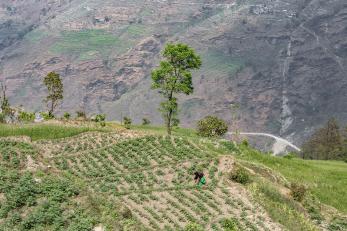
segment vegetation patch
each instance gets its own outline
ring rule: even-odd
[[[57,41],[50,49],[53,52],[58,54],[73,55],[86,59],[95,58],[94,53],[102,57],[107,57],[112,48],[116,49],[120,53],[124,52],[128,47],[126,41],[123,41],[117,37],[103,30],[83,30],[81,31],[68,31],[62,32],[60,37]]]
[[[245,169],[241,167],[236,167],[230,174],[230,179],[238,183],[242,184],[246,184],[250,182],[250,178],[249,174],[246,169]]]
[[[37,43],[41,41],[41,40],[45,38],[49,35],[46,31],[38,29],[34,30],[26,34],[24,38],[33,43]]]
[[[214,77],[223,76],[227,76],[231,78],[232,77],[238,72],[242,70],[244,65],[242,61],[231,56],[226,55],[221,52],[214,51],[210,51],[205,53],[202,55],[202,60],[204,60],[204,62],[202,66],[203,74],[207,76],[216,76]]]
[[[17,136],[29,136],[32,140],[49,139],[56,139],[74,136],[85,132],[96,131],[102,131],[100,132],[110,131],[107,129],[98,128],[92,127],[73,127],[54,125],[41,125],[43,124],[35,125],[12,125],[0,124],[0,137]]]
[[[297,158],[289,159],[276,157],[264,154],[258,151],[245,147],[241,147],[241,154],[236,156],[237,158],[255,163],[262,164],[283,175],[288,180],[291,182],[300,182],[310,188],[310,192],[320,200],[321,202],[334,207],[343,213],[347,213],[347,189],[347,164],[341,161],[330,161],[308,160],[304,160]]]
[[[273,220],[278,222],[283,225],[290,230],[317,230],[314,224],[301,213],[299,208],[294,201],[290,199],[285,197],[274,187],[266,181],[262,180],[259,180],[250,186],[252,193],[257,201],[262,204],[270,215]]]

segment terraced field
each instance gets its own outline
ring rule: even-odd
[[[187,135],[168,137],[140,130],[115,130],[111,132],[87,132],[68,138],[47,140],[43,139],[33,141],[29,138],[17,137],[0,138],[0,230],[37,230],[65,230],[72,231],[103,230],[265,230],[344,230],[347,223],[344,215],[338,211],[321,203],[314,194],[323,188],[311,188],[303,202],[295,201],[291,195],[290,183],[296,181],[287,175],[286,168],[295,169],[305,163],[305,168],[316,163],[296,159],[276,158],[264,155],[244,145],[236,146],[229,141],[205,139]],[[234,169],[240,167],[244,168],[250,176],[251,182],[245,185],[231,181],[230,174]],[[200,189],[195,185],[193,173],[198,170],[204,172],[208,183]],[[330,180],[331,187],[337,187],[341,190],[342,186]],[[200,225],[203,229],[189,229],[190,225]],[[282,161],[281,170],[273,171]],[[339,174],[339,169],[330,174]],[[275,161],[274,166],[266,167]],[[306,175],[308,181],[313,177]],[[283,169],[284,175],[279,174]],[[321,178],[318,182],[325,182]]]
[[[233,159],[229,156],[219,156],[214,153],[213,148],[226,148],[215,146],[211,143],[205,144],[202,140],[200,143],[192,142],[186,138],[170,138],[159,136],[146,136],[129,139],[125,139],[116,134],[104,135],[89,133],[76,138],[50,142],[37,142],[45,147],[50,143],[53,152],[46,152],[45,162],[61,172],[65,172],[84,181],[92,191],[116,200],[131,210],[135,219],[150,230],[174,230],[183,229],[188,223],[196,223],[202,225],[207,230],[224,230],[223,225],[226,220],[237,221],[237,225],[243,230],[281,230],[280,226],[272,221],[261,207],[255,203],[244,189],[236,184],[226,183],[225,176],[233,168]],[[197,170],[204,170],[208,184],[202,189],[197,188],[193,179],[193,173]],[[98,141],[93,143],[92,140]]]

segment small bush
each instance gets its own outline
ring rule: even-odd
[[[232,171],[230,175],[230,179],[238,183],[242,184],[246,184],[250,182],[250,177],[248,173],[244,168],[238,167],[236,169]]]
[[[303,201],[304,198],[306,194],[307,190],[307,189],[304,185],[296,183],[292,183],[290,187],[291,191],[291,195],[293,198],[295,200],[300,202]]]
[[[120,213],[123,219],[131,219],[132,217],[132,213],[130,209],[126,207],[124,207],[121,211]]]
[[[44,120],[49,120],[54,119],[54,115],[52,115],[46,112],[41,112],[40,114]]]
[[[92,117],[92,121],[93,121],[100,124],[103,128],[104,127],[106,126],[106,121],[105,123],[106,119],[106,115],[104,114],[100,114],[96,115],[93,119]]]
[[[96,115],[94,120],[92,121],[97,122],[105,122],[106,118],[106,115],[104,114],[99,114],[97,115]]]
[[[64,113],[63,117],[67,120],[69,120],[71,116],[70,113],[66,112],[67,113]]]
[[[228,128],[226,122],[216,117],[212,116],[208,116],[198,122],[197,127],[197,131],[198,135],[205,137],[218,137],[222,136],[227,132]]]
[[[126,117],[124,117],[123,120],[124,126],[126,129],[130,129],[131,128],[132,120],[130,118]]]
[[[142,121],[142,125],[149,125],[151,123],[149,119],[145,118],[143,118]]]
[[[245,147],[248,147],[249,145],[249,143],[247,139],[244,139],[241,144],[242,145]]]
[[[23,111],[21,112],[20,112],[18,117],[19,121],[26,122],[33,122],[35,119],[35,113],[31,113]]]
[[[79,118],[86,119],[87,117],[86,118],[86,113],[83,111],[76,111],[76,117]]]
[[[238,230],[239,223],[236,219],[232,218],[230,219],[226,219],[222,220],[221,224],[224,230],[227,231],[238,231],[239,229]]]

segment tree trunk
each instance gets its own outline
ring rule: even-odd
[[[49,115],[52,116],[53,116],[54,108],[54,102],[52,99],[51,108],[49,112]]]
[[[168,136],[171,136],[171,120],[172,114],[171,109],[168,114],[167,121],[167,130]]]

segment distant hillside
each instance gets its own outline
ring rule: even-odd
[[[295,1],[269,0],[218,0],[192,1],[178,0],[173,1],[139,0],[118,1],[104,0],[45,0],[41,1],[31,0],[21,1],[1,0],[0,8],[0,78],[7,83],[12,104],[23,104],[27,110],[43,110],[44,88],[40,79],[50,71],[57,71],[64,77],[65,99],[60,112],[85,109],[88,113],[106,112],[110,119],[119,119],[126,114],[138,122],[144,117],[150,117],[156,124],[162,120],[156,110],[160,99],[150,89],[150,70],[157,65],[160,50],[167,41],[182,41],[196,48],[203,58],[203,67],[195,76],[195,94],[181,99],[181,120],[184,126],[193,126],[197,120],[208,114],[215,114],[226,119],[231,120],[230,104],[240,104],[240,125],[244,131],[272,133],[286,137],[300,145],[304,136],[333,116],[346,123],[347,113],[346,108],[347,38],[347,4],[345,0],[299,0]]]
[[[71,231],[98,230],[184,230],[187,226],[195,224],[205,230],[347,230],[347,221],[346,187],[347,163],[332,161],[306,161],[292,157],[274,157],[263,154],[244,145],[236,145],[228,141],[203,139],[186,130],[176,130],[171,138],[160,135],[165,131],[161,128],[145,127],[129,131],[116,124],[109,124],[103,132],[84,132],[80,129],[86,126],[80,123],[80,127],[65,125],[50,125],[55,134],[65,134],[66,138],[54,139],[44,139],[38,136],[48,129],[46,125],[24,125],[31,128],[29,135],[35,135],[37,140],[32,142],[23,136],[0,138],[0,230],[66,230]],[[193,180],[195,171],[204,171],[208,184],[198,189]],[[299,191],[293,190],[293,182],[306,187],[307,192],[299,195],[303,195],[303,200],[294,199]],[[26,133],[18,127],[13,127],[13,131]],[[72,137],[72,131],[80,134]],[[237,169],[244,169],[239,174]],[[239,178],[235,181],[235,173]]]

